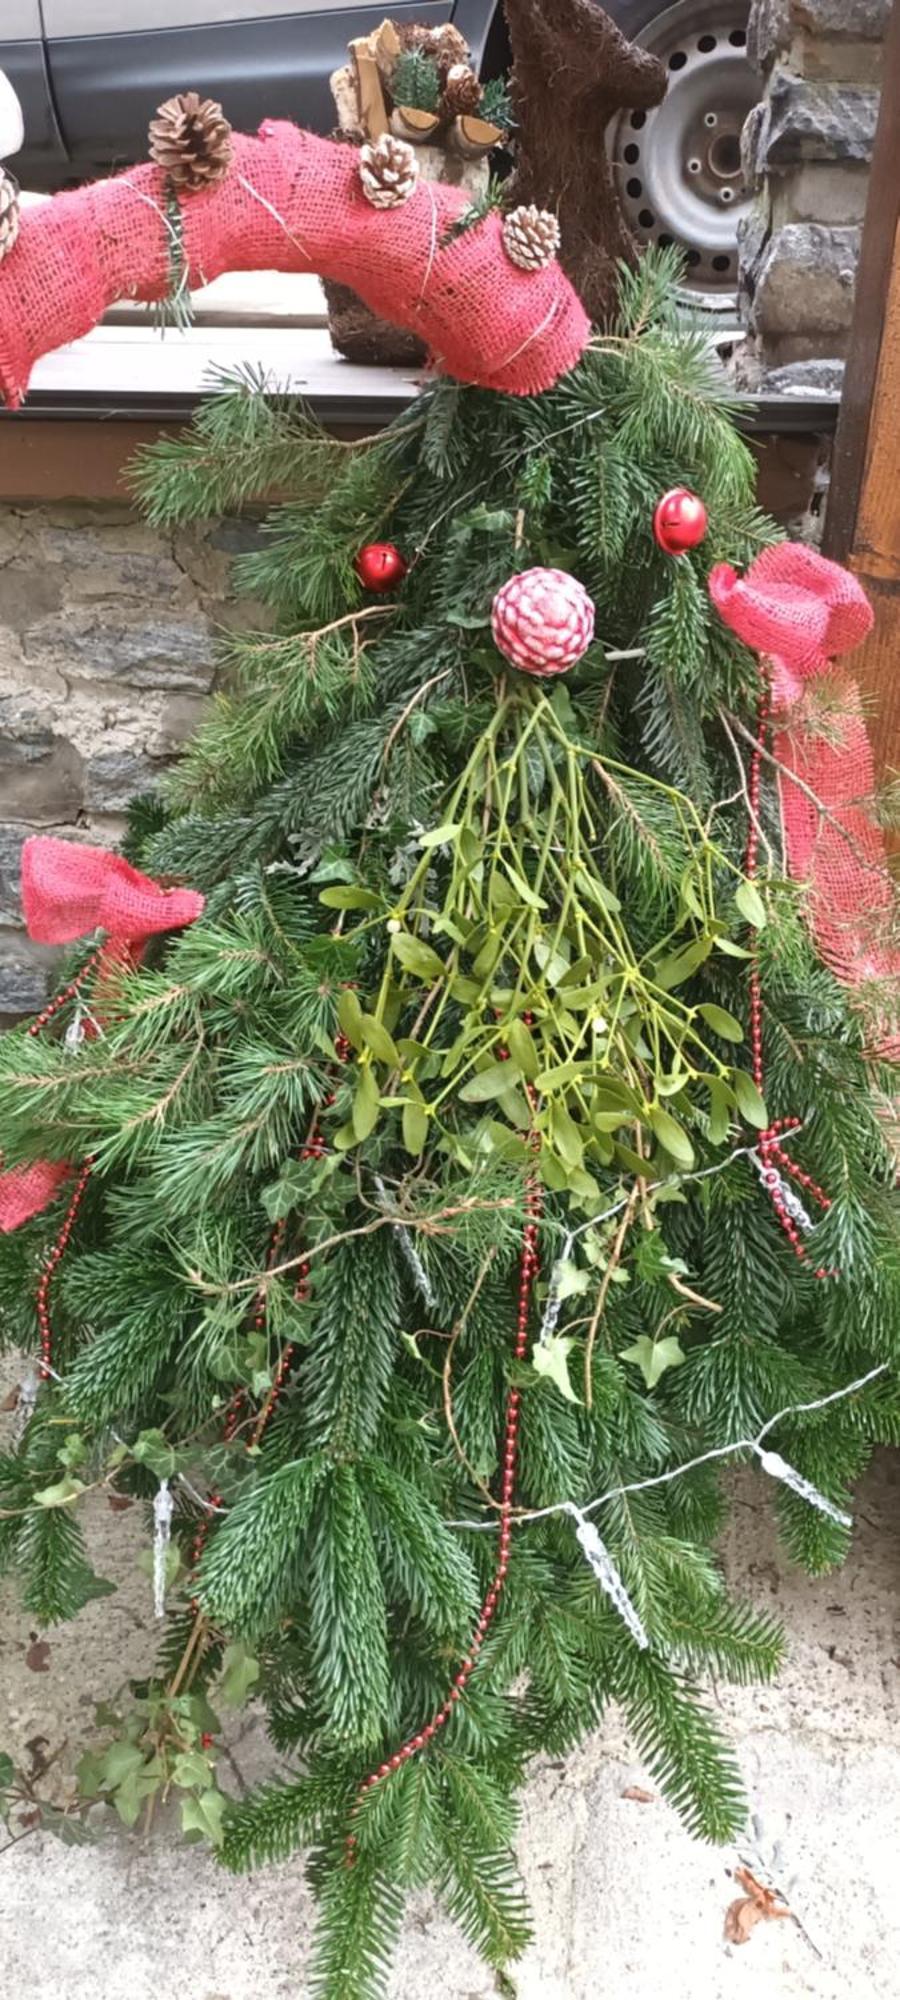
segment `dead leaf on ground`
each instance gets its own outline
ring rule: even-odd
[[[20,1389],[19,1385],[15,1385],[0,1402],[0,1412],[5,1413],[15,1411],[18,1406],[20,1398]]]
[[[623,1789],[621,1795],[623,1799],[645,1804],[653,1803],[656,1799],[656,1795],[650,1791],[636,1785],[629,1785]]]
[[[790,1909],[780,1904],[774,1891],[763,1885],[745,1866],[735,1869],[735,1879],[747,1893],[733,1901],[726,1912],[724,1924],[724,1936],[726,1941],[736,1944],[746,1943],[757,1924],[762,1921],[790,1918],[792,1914]]]
[[[133,1499],[129,1496],[111,1492],[108,1496],[108,1508],[115,1513],[130,1510],[134,1503]]]
[[[51,1653],[49,1642],[35,1637],[25,1653],[25,1664],[32,1672],[43,1673],[50,1671],[49,1664]]]

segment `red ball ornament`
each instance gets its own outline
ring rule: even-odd
[[[707,510],[702,500],[687,489],[679,487],[666,492],[657,504],[653,519],[653,531],[659,547],[667,554],[677,556],[697,546],[705,537],[708,524]]]
[[[354,566],[358,579],[367,590],[377,593],[385,593],[401,583],[408,571],[408,563],[395,545],[388,542],[373,542],[362,547],[355,560]]]

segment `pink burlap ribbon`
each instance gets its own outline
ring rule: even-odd
[[[315,137],[287,123],[266,122],[257,137],[235,136],[232,167],[217,188],[181,197],[182,253],[191,285],[201,286],[225,271],[264,269],[318,274],[351,285],[378,314],[419,334],[432,350],[437,368],[467,382],[517,395],[547,389],[580,358],[590,334],[586,313],[557,261],[531,273],[517,268],[503,250],[501,218],[493,212],[448,241],[448,233],[470,203],[463,190],[422,180],[403,207],[379,211],[364,197],[356,148]],[[167,176],[154,166],[144,167],[63,195],[23,216],[18,241],[0,269],[0,394],[14,408],[22,401],[35,358],[89,332],[112,303],[123,298],[161,300],[169,291],[179,247],[167,218]]]
[[[23,905],[29,934],[38,943],[53,945],[68,943],[97,928],[106,933],[97,976],[125,958],[138,959],[151,936],[188,925],[201,915],[205,899],[197,892],[185,889],[167,890],[109,850],[70,843],[51,836],[34,836],[24,844],[21,871]],[[42,1160],[0,1172],[0,1233],[9,1233],[48,1207],[72,1171],[71,1163]]]
[[[900,972],[900,955],[890,938],[897,905],[882,832],[872,816],[873,760],[858,687],[848,675],[834,670],[834,660],[864,640],[874,621],[871,606],[855,576],[807,546],[781,543],[764,550],[741,579],[728,564],[717,565],[708,577],[711,600],[727,625],[770,664],[774,755],[778,764],[786,863],[792,878],[807,884],[809,919],[821,956],[842,981],[851,986],[893,983]],[[836,700],[818,718],[808,685],[828,672],[832,677]],[[900,1033],[888,1028],[879,1040],[879,1052],[893,1059],[900,1055]]]

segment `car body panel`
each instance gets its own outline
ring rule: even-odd
[[[207,26],[217,27],[224,23],[346,11],[347,0],[130,0],[126,11],[121,0],[43,0],[44,28],[48,40],[131,32],[139,33]],[[380,0],[369,0],[374,11]],[[383,18],[383,5],[378,18]]]
[[[0,45],[42,39],[42,26],[40,0],[4,0],[0,12]]]
[[[146,129],[155,107],[175,90],[192,88],[219,100],[237,127],[252,130],[266,117],[282,117],[327,133],[336,119],[327,79],[345,58],[348,38],[366,34],[383,16],[380,6],[339,9],[221,23],[214,29],[201,27],[59,39],[48,44],[54,98],[59,110],[65,144],[74,172],[80,175],[131,162],[144,151]],[[416,4],[394,6],[394,18],[440,22],[448,10],[437,0],[416,0]]]

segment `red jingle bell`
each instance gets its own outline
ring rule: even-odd
[[[407,573],[408,563],[395,545],[389,542],[373,542],[362,547],[355,559],[354,566],[357,577],[366,590],[377,593],[384,593],[400,584]]]
[[[667,491],[657,504],[653,519],[653,532],[659,546],[667,555],[678,556],[697,546],[705,537],[708,524],[707,510],[702,500],[686,488],[679,487]]]

